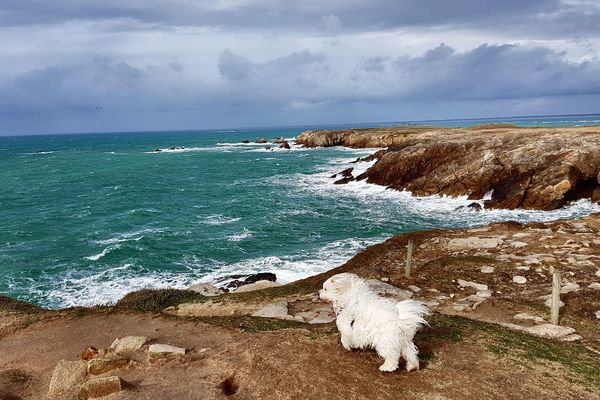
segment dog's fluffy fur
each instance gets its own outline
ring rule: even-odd
[[[413,337],[421,325],[426,324],[424,317],[430,313],[426,306],[420,302],[412,300],[397,302],[380,297],[372,291],[365,281],[357,275],[349,273],[342,273],[333,276],[324,282],[323,288],[319,293],[320,299],[332,302],[337,315],[336,323],[341,336],[341,342],[344,348],[348,350],[355,348],[373,348],[386,361],[378,368],[382,371],[391,372],[397,369],[401,357],[405,358],[407,371],[419,369],[418,350],[413,341]]]

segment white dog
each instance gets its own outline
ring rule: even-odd
[[[374,348],[385,361],[379,368],[381,371],[390,372],[395,371],[398,367],[400,356],[405,358],[407,371],[419,369],[418,350],[413,341],[413,337],[420,326],[427,323],[423,317],[431,313],[423,303],[412,300],[397,302],[379,297],[361,277],[351,273],[342,273],[333,276],[324,282],[323,288],[319,293],[320,299],[332,302],[337,315],[336,323],[341,336],[341,342],[344,348],[348,350],[355,348]]]

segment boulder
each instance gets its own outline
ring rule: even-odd
[[[249,284],[241,286],[234,291],[236,293],[247,292],[265,289],[267,288],[281,286],[279,283],[266,280],[261,280],[256,282]]]
[[[89,374],[97,375],[116,369],[121,368],[125,366],[129,363],[128,359],[118,356],[111,356],[96,358],[89,360],[87,364],[87,370]]]
[[[227,283],[226,286],[228,289],[235,289],[241,286],[250,284],[259,281],[266,280],[274,282],[277,280],[276,274],[269,272],[262,272],[248,275],[230,275],[222,277],[216,281],[218,282],[233,279],[233,280]]]
[[[261,138],[257,139],[255,143],[259,144],[263,144],[267,143],[267,139],[265,138]]]
[[[129,354],[133,353],[137,351],[148,341],[147,337],[141,336],[126,336],[128,337],[114,339],[115,340],[110,347],[110,351],[117,354]]]
[[[87,374],[87,362],[82,360],[74,361],[60,360],[54,370],[50,382],[48,396],[51,398],[64,398],[78,390],[79,385],[85,381]]]
[[[241,143],[246,144],[250,143],[250,141],[246,139],[245,139],[241,141]]]
[[[122,384],[121,379],[117,376],[110,376],[106,377],[100,377],[91,379],[81,385],[81,393],[84,398],[96,398],[106,396],[111,394],[116,393],[122,390]]]
[[[204,296],[216,296],[225,293],[224,290],[221,289],[211,284],[207,283],[199,283],[191,286],[187,289],[198,293]]]
[[[342,178],[334,182],[334,184],[338,185],[341,184],[346,184],[355,180],[354,179],[353,177],[345,177],[347,178]]]
[[[174,346],[166,344],[151,344],[148,349],[149,354],[154,355],[185,355],[187,349],[183,348]]]
[[[483,208],[481,204],[476,202],[472,202],[466,207],[476,211],[481,211]]]
[[[291,148],[288,142],[284,140],[283,140],[280,145],[279,148],[288,149],[290,149]]]

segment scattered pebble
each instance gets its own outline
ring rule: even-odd
[[[388,282],[389,280],[389,278],[387,277],[382,277],[380,280],[384,282]]]
[[[460,287],[464,288],[465,287],[469,287],[478,290],[488,290],[488,286],[487,285],[474,282],[467,281],[460,279],[457,280],[457,281]]]
[[[515,248],[522,248],[528,246],[528,243],[520,241],[514,241],[516,242],[511,242],[510,245]]]
[[[513,282],[519,284],[525,284],[527,282],[527,278],[526,278],[523,276],[517,275],[512,278]]]
[[[600,310],[599,310],[595,312],[595,315],[597,319],[600,319]]]
[[[421,290],[420,288],[414,285],[409,285],[408,288],[414,292],[420,292]]]
[[[481,273],[493,273],[495,269],[494,267],[490,266],[485,266],[480,269]]]

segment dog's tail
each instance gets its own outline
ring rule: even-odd
[[[399,301],[395,306],[398,312],[400,321],[405,330],[415,332],[419,329],[420,326],[428,324],[424,317],[431,314],[431,312],[423,302],[412,300]]]

